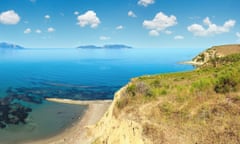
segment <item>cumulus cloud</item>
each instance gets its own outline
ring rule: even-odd
[[[159,36],[159,32],[156,30],[151,30],[150,32],[149,30],[149,35],[152,36]]]
[[[176,40],[180,40],[184,39],[184,36],[180,35],[178,35],[173,38]]]
[[[54,32],[56,30],[52,27],[50,27],[46,30],[49,32]]]
[[[122,25],[120,25],[115,28],[118,30],[120,30],[124,28]]]
[[[29,28],[28,28],[24,30],[24,34],[28,34],[31,33],[31,29]]]
[[[13,10],[10,10],[0,13],[0,23],[8,25],[14,25],[18,23],[19,23],[20,19],[20,16]]]
[[[198,24],[193,24],[187,27],[188,31],[193,33],[196,36],[208,36],[218,34],[229,32],[232,27],[234,27],[234,26],[236,22],[235,20],[229,20],[225,22],[222,26],[219,26],[211,22],[210,18],[208,17],[207,17],[203,20],[203,24],[207,27],[206,28],[202,25]]]
[[[100,36],[99,39],[103,41],[111,39],[110,37],[104,36]]]
[[[35,32],[38,34],[41,34],[43,32],[39,29],[38,28]]]
[[[135,13],[134,12],[130,10],[129,12],[128,10],[128,16],[131,17],[136,18],[137,17]]]
[[[141,6],[147,7],[149,5],[154,3],[154,0],[139,0],[138,3],[138,5],[143,5]]]
[[[145,28],[150,30],[149,34],[152,36],[158,36],[160,32],[165,30],[166,28],[171,27],[177,24],[177,19],[174,15],[168,16],[161,12],[157,13],[155,17],[151,20],[144,20],[143,24],[143,28],[144,26]]]
[[[75,10],[74,15],[79,15],[79,13],[80,12],[76,11]]]
[[[50,19],[51,18],[50,15],[45,15],[44,18],[46,19]]]
[[[97,16],[95,12],[91,10],[87,11],[87,12],[83,14],[78,16],[77,18],[78,22],[77,24],[81,27],[86,27],[84,26],[90,25],[91,28],[95,28],[100,24],[100,20]]]

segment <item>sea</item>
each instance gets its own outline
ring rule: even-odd
[[[0,49],[0,144],[14,144],[39,139],[45,138],[56,135],[72,125],[83,116],[87,106],[64,104],[49,102],[44,99],[49,98],[64,98],[76,100],[94,100],[113,99],[114,93],[120,88],[129,82],[131,78],[146,75],[187,71],[193,70],[194,66],[181,64],[180,62],[190,60],[199,53],[205,49],[201,48],[143,48],[121,49],[100,49],[54,48],[50,49],[42,48],[29,48],[27,49],[14,50],[6,49]]]

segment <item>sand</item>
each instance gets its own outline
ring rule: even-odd
[[[78,101],[74,100],[62,99],[49,98],[46,100],[53,102],[65,103],[72,104],[88,105],[88,108],[82,118],[81,118],[70,127],[65,130],[61,133],[53,137],[48,138],[35,141],[26,142],[23,144],[87,144],[92,142],[91,138],[87,137],[87,131],[88,127],[97,123],[107,110],[112,102],[111,100],[107,100],[89,101]]]
[[[185,62],[180,62],[180,64],[187,64],[196,66],[200,66],[203,65],[203,62],[199,62],[191,61],[183,61]]]

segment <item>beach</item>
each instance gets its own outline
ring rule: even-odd
[[[64,103],[69,104],[88,105],[88,107],[85,113],[82,118],[78,118],[80,119],[71,125],[73,126],[71,126],[55,136],[43,139],[26,142],[23,143],[25,144],[83,144],[81,143],[87,144],[91,142],[91,139],[87,137],[87,131],[88,127],[97,123],[107,110],[112,102],[111,100],[105,100],[87,101],[83,101],[75,100],[63,99],[49,98],[45,100],[47,100],[53,102]]]

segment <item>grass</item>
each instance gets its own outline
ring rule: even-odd
[[[218,63],[216,68],[209,61],[210,64],[206,65],[195,71],[178,73],[156,75],[152,76],[144,76],[132,79],[123,95],[118,101],[114,111],[114,116],[126,116],[131,113],[137,114],[135,115],[139,117],[130,116],[136,121],[142,124],[144,129],[143,136],[155,143],[177,143],[181,141],[183,143],[214,143],[230,143],[234,144],[240,143],[240,54],[235,54],[214,60],[214,63]],[[171,132],[171,137],[169,131]]]

